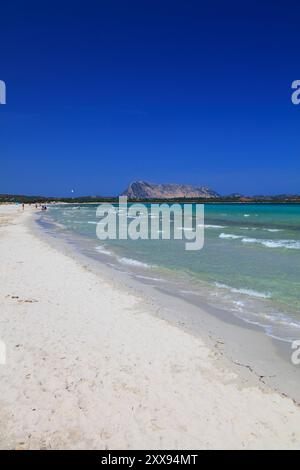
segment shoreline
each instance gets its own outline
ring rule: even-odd
[[[174,243],[136,241],[137,243],[108,240],[100,244],[96,236],[96,207],[84,204],[75,206],[51,208],[43,214],[39,222],[44,230],[62,238],[70,239],[82,251],[110,266],[144,276],[159,278],[174,286],[174,294],[184,294],[188,302],[191,297],[194,303],[207,304],[223,309],[252,325],[261,326],[268,336],[291,343],[299,338],[300,325],[299,316],[299,297],[297,293],[297,281],[300,275],[299,262],[299,214],[291,209],[286,213],[277,208],[274,213],[269,207],[266,212],[257,206],[247,212],[244,208],[235,208],[232,213],[229,205],[224,211],[216,206],[210,211],[206,211],[205,236],[205,245],[201,253],[190,254],[176,248]],[[298,224],[292,214],[298,219]],[[83,210],[78,212],[74,208]]]
[[[300,404],[300,367],[293,365],[291,361],[291,343],[267,334],[262,326],[250,322],[234,315],[231,311],[192,297],[188,298],[175,291],[165,278],[163,283],[156,284],[134,272],[127,271],[128,268],[107,263],[107,257],[103,254],[102,259],[96,258],[84,249],[81,244],[84,239],[73,233],[66,235],[52,230],[52,226],[46,230],[44,224],[40,224],[40,220],[35,221],[39,223],[31,223],[30,228],[38,237],[50,244],[56,249],[85,265],[94,273],[110,282],[119,289],[123,289],[125,293],[130,292],[143,298],[143,303],[149,307],[152,315],[169,322],[173,325],[202,340],[219,358],[222,363],[221,367],[228,367],[243,378],[244,383],[269,387],[273,390],[293,399],[295,403]]]
[[[1,367],[1,421],[0,448],[13,448],[174,449],[300,448],[300,409],[293,402],[268,388],[244,366],[229,367],[221,342],[210,348],[195,330],[193,335],[184,323],[186,312],[182,311],[183,317],[172,321],[161,297],[156,297],[157,302],[146,301],[136,285],[129,290],[122,275],[109,279],[108,271],[96,274],[90,264],[82,263],[78,257],[63,253],[37,236],[29,227],[31,211],[26,207],[25,214],[17,209],[4,215],[0,207],[0,249],[3,262],[1,268],[1,335],[7,346],[7,364]],[[210,327],[219,325],[219,330],[212,332],[211,344],[224,328],[233,335],[242,330],[241,326],[221,323],[210,314]],[[182,306],[180,299],[169,296],[169,310],[174,312],[174,304]],[[204,312],[198,329],[208,325],[208,314]],[[242,334],[253,338],[253,329],[243,329],[250,334]],[[264,340],[257,340],[263,348]]]

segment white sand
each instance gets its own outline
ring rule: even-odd
[[[0,307],[0,339],[7,344],[7,365],[0,365],[1,380],[0,397],[0,448],[32,448],[62,449],[70,448],[123,449],[282,448],[300,448],[300,409],[290,400],[270,391],[266,392],[257,387],[242,388],[235,373],[217,367],[215,355],[200,340],[149,314],[141,300],[111,285],[31,234],[24,223],[31,210],[26,207],[25,211],[0,207],[0,254],[1,258]]]

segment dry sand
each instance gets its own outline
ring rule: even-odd
[[[7,351],[6,364],[0,366],[1,379],[0,392],[0,449],[131,449],[300,448],[300,409],[291,400],[271,391],[262,390],[259,386],[243,387],[236,373],[226,368],[219,368],[215,354],[201,340],[150,314],[142,299],[120,289],[88,270],[77,261],[59,252],[32,234],[25,223],[32,213],[28,207],[24,210],[8,207],[0,207],[0,254],[1,258],[0,307],[0,340],[5,342]]]

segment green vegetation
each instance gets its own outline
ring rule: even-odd
[[[233,196],[213,198],[185,198],[163,199],[129,199],[128,202],[158,203],[162,203],[166,202],[171,203],[207,203],[205,204],[214,203],[300,203],[300,196],[298,195],[259,196],[239,196]],[[6,195],[0,195],[0,203],[15,203],[36,204],[34,203],[45,204],[54,202],[59,203],[61,202],[70,204],[73,203],[77,204],[82,203],[98,203],[103,202],[118,203],[118,197],[88,196],[84,197],[70,198],[46,197],[40,196],[10,195],[4,194]]]

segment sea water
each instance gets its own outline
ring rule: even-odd
[[[115,240],[99,241],[96,236],[96,226],[98,222],[96,215],[97,205],[91,204],[50,206],[46,214],[41,219],[52,224],[53,229],[62,236],[66,233],[80,244],[81,238],[89,255],[118,269],[156,285],[166,283],[173,287],[175,292],[188,300],[199,298],[209,304],[220,307],[228,311],[228,315],[235,315],[246,322],[261,326],[268,335],[287,341],[300,340],[300,204],[217,204],[211,203],[205,205],[205,241],[203,250],[189,252],[184,249],[185,242],[176,240]],[[118,205],[113,208],[118,214]]]

